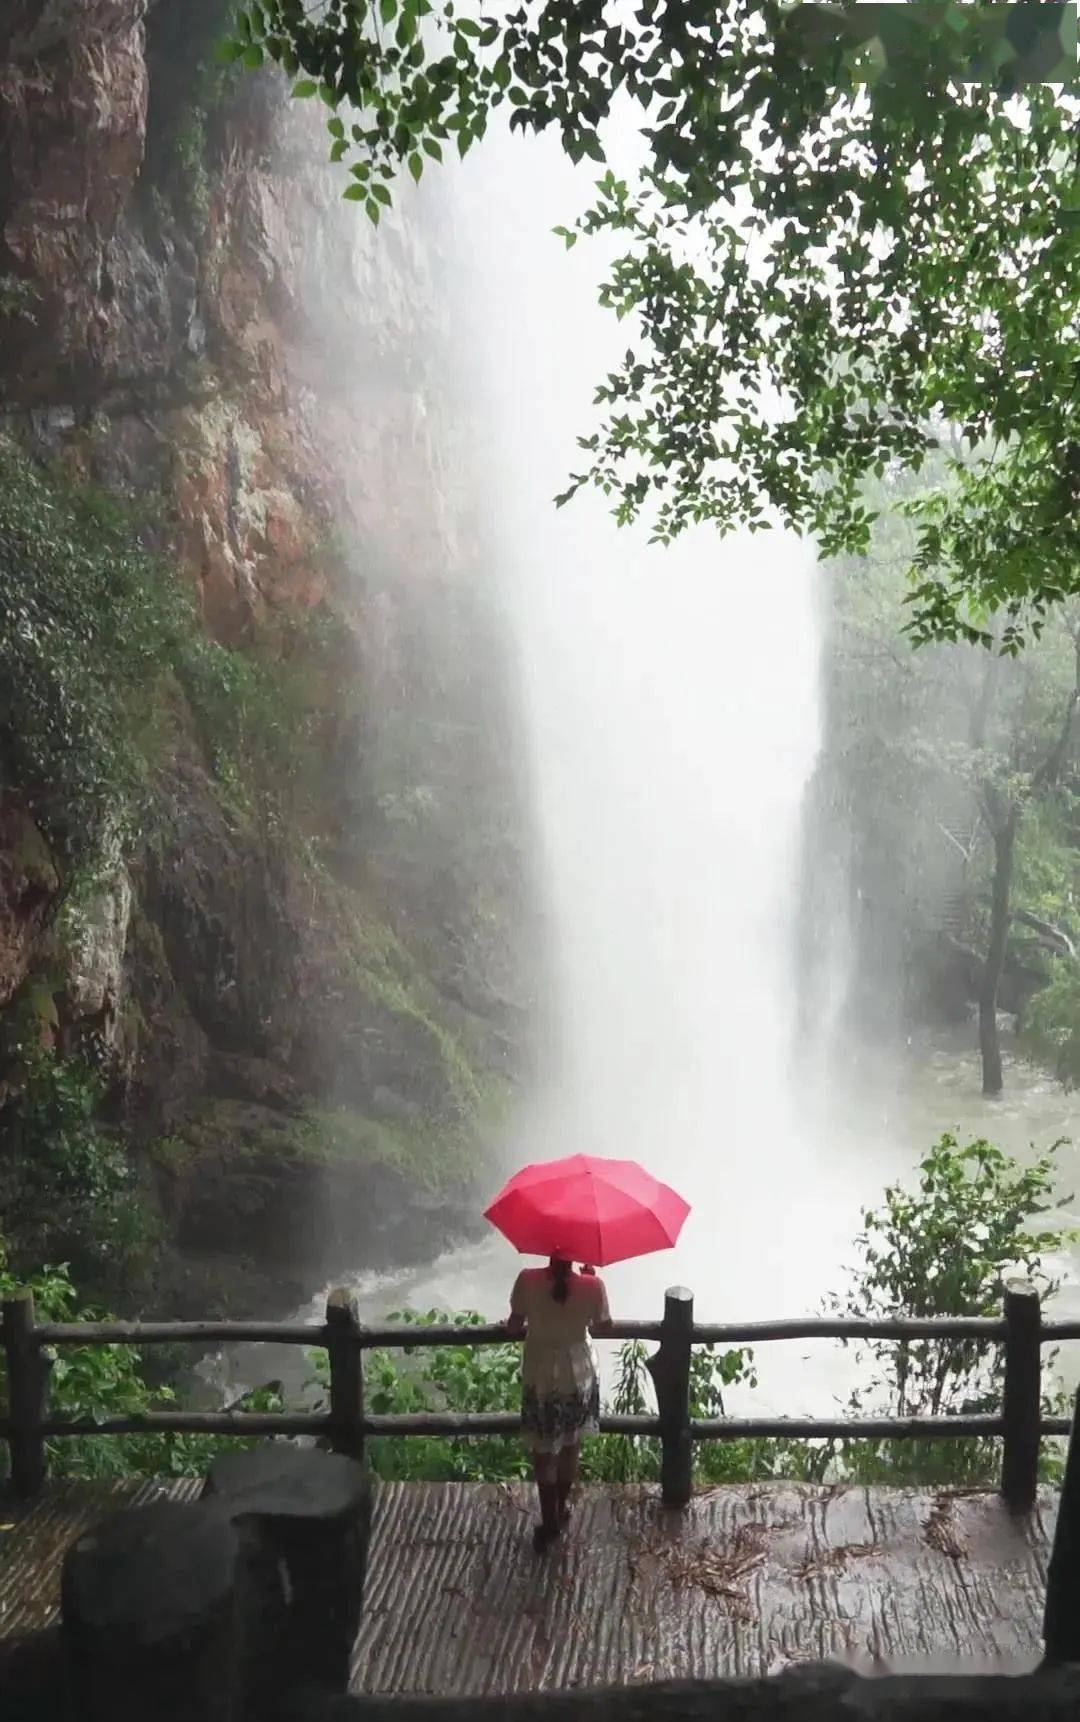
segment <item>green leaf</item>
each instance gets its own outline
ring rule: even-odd
[[[264,64],[264,55],[262,47],[256,43],[252,43],[245,50],[243,54],[243,64],[249,69],[256,70]]]
[[[368,193],[365,187],[358,183],[352,183],[345,188],[342,194],[344,200],[357,202],[366,201]]]
[[[392,22],[396,15],[397,11],[397,0],[380,0],[380,17],[383,24],[388,25]]]
[[[390,191],[385,185],[377,183],[371,186],[371,197],[384,206],[390,206],[392,201]]]
[[[330,136],[339,139],[344,139],[344,123],[340,117],[335,116],[327,123],[327,129]]]
[[[407,165],[414,181],[419,182],[423,171],[423,161],[421,155],[416,152],[412,152],[408,157]]]
[[[423,149],[428,155],[438,162],[442,162],[443,158],[442,150],[440,144],[433,138],[429,136],[425,136],[423,140]]]
[[[306,79],[297,82],[293,87],[291,93],[292,97],[299,99],[304,99],[312,97],[317,93],[318,85],[314,80]]]

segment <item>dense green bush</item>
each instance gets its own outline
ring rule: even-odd
[[[59,1417],[98,1420],[109,1416],[136,1415],[174,1405],[175,1393],[167,1386],[152,1391],[143,1378],[139,1349],[128,1345],[60,1346],[49,1352],[49,1400],[51,1412]],[[118,1477],[133,1475],[201,1476],[219,1453],[239,1445],[254,1445],[252,1440],[184,1434],[134,1434],[56,1438],[46,1443],[50,1474],[59,1477]],[[24,1288],[33,1291],[36,1319],[51,1322],[102,1321],[107,1312],[82,1302],[66,1267],[46,1268],[28,1278],[14,1275],[7,1267],[0,1239],[0,1297]],[[242,1403],[247,1409],[280,1409],[281,1401],[277,1388],[271,1385],[245,1397]],[[7,1415],[7,1381],[4,1360],[0,1351],[0,1417]]]
[[[521,1346],[510,1339],[505,1345],[431,1348],[421,1346],[371,1351],[365,1358],[365,1405],[375,1415],[438,1411],[471,1412],[517,1411],[520,1405]],[[375,1474],[389,1480],[508,1480],[531,1477],[531,1461],[518,1436],[504,1437],[377,1437],[368,1443],[368,1456]],[[659,1443],[653,1439],[604,1435],[583,1442],[580,1474],[588,1482],[646,1481],[659,1476]],[[694,1353],[691,1386],[691,1414],[704,1417],[722,1414],[724,1386],[752,1377],[752,1354],[736,1350],[719,1353],[712,1347],[701,1347]],[[650,1411],[644,1344],[631,1341],[621,1347],[614,1391],[605,1409],[620,1414],[641,1414]],[[388,1319],[410,1325],[478,1326],[485,1318],[473,1311],[449,1312],[433,1309],[425,1312],[395,1311]],[[712,1452],[701,1474],[709,1480],[744,1472],[748,1443],[734,1443],[737,1455]],[[327,1367],[325,1352],[311,1354],[317,1382],[325,1383]]]
[[[186,708],[211,767],[231,794],[249,794],[259,778],[280,787],[294,764],[294,734],[303,721],[277,677],[254,658],[211,641],[202,631],[190,596],[167,562],[144,547],[136,515],[114,497],[46,472],[10,442],[0,438],[0,738],[0,774],[20,791],[59,856],[69,864],[99,853],[107,834],[131,832],[148,810],[153,775]]]
[[[1058,1079],[1070,1087],[1080,1085],[1080,958],[1063,956],[1052,960],[1049,983],[1031,1002],[1022,1038],[1027,1049],[1053,1069]]]
[[[0,736],[5,774],[22,787],[39,822],[62,853],[80,852],[99,844],[109,819],[132,805],[142,785],[144,761],[135,738],[150,716],[161,671],[173,658],[180,608],[149,558],[118,523],[115,511],[99,497],[50,479],[12,445],[0,442],[0,611],[6,622],[0,633]]]
[[[1005,1279],[1022,1272],[1046,1297],[1059,1285],[1044,1271],[1043,1258],[1076,1234],[1032,1223],[1054,1207],[1055,1157],[1061,1141],[1025,1168],[982,1138],[963,1145],[946,1132],[919,1163],[917,1192],[888,1187],[883,1208],[864,1212],[864,1231],[857,1240],[862,1259],[846,1296],[829,1300],[835,1312],[866,1318],[1000,1315]],[[925,1416],[995,1414],[1000,1410],[1004,1367],[1003,1349],[961,1340],[869,1342],[864,1349],[877,1370],[867,1388],[852,1395],[849,1409],[863,1415]],[[987,1483],[997,1477],[1001,1446],[996,1440],[950,1438],[926,1441],[850,1442],[834,1448],[834,1462],[842,1474],[864,1481]],[[1053,1473],[1059,1457],[1055,1448],[1046,1447],[1044,1471]],[[1045,1412],[1061,1411],[1060,1394],[1044,1397]]]
[[[5,1215],[9,1250],[18,1268],[46,1261],[69,1261],[79,1283],[100,1286],[131,1275],[150,1240],[149,1222],[137,1199],[131,1165],[118,1138],[99,1121],[98,1113],[104,1087],[104,1077],[83,1058],[62,1059],[33,1041],[8,1048],[21,1064],[21,1081],[0,1109],[0,1213]]]

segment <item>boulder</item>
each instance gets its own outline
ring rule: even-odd
[[[274,1570],[285,1567],[287,1600],[283,1624],[274,1646],[274,1687],[310,1686],[344,1692],[348,1685],[352,1653],[359,1628],[372,1517],[372,1481],[363,1467],[351,1459],[278,1441],[224,1456],[211,1467],[203,1499],[222,1505],[246,1536],[255,1561],[257,1549]]]
[[[84,1722],[239,1722],[246,1713],[248,1669],[263,1662],[257,1636],[270,1630],[274,1610],[255,1605],[254,1589],[245,1582],[243,1550],[229,1514],[218,1502],[160,1502],[117,1512],[77,1539],[64,1558],[61,1586],[62,1631]]]

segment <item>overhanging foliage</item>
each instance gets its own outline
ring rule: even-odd
[[[775,521],[815,536],[824,555],[865,550],[872,514],[861,497],[861,480],[895,462],[917,470],[946,421],[959,427],[973,457],[951,461],[951,490],[916,502],[919,530],[910,626],[912,638],[990,640],[987,612],[1005,610],[999,646],[1015,651],[1053,603],[1080,586],[1080,163],[1075,98],[1057,85],[1014,87],[1030,76],[1064,75],[1052,42],[1048,55],[981,7],[926,0],[882,11],[875,37],[851,26],[853,8],[835,8],[842,29],[807,28],[811,10],[766,0],[645,0],[635,11],[612,0],[531,0],[501,15],[466,16],[451,0],[262,1],[241,10],[227,54],[256,67],[267,53],[333,109],[331,156],[350,165],[346,191],[376,222],[402,165],[416,178],[451,145],[464,156],[504,104],[513,130],[556,130],[569,157],[603,162],[634,110],[649,152],[636,179],[605,171],[594,203],[563,235],[616,233],[627,242],[601,295],[620,317],[634,315],[642,338],[596,392],[604,414],[562,501],[586,484],[610,494],[620,523],[645,516],[663,543],[698,521],[756,531]]]

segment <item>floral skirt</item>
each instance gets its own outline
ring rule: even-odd
[[[523,1442],[535,1452],[553,1454],[576,1444],[583,1433],[598,1433],[600,1406],[599,1378],[594,1357],[588,1345],[575,1346],[525,1356],[523,1372],[521,1425]]]

